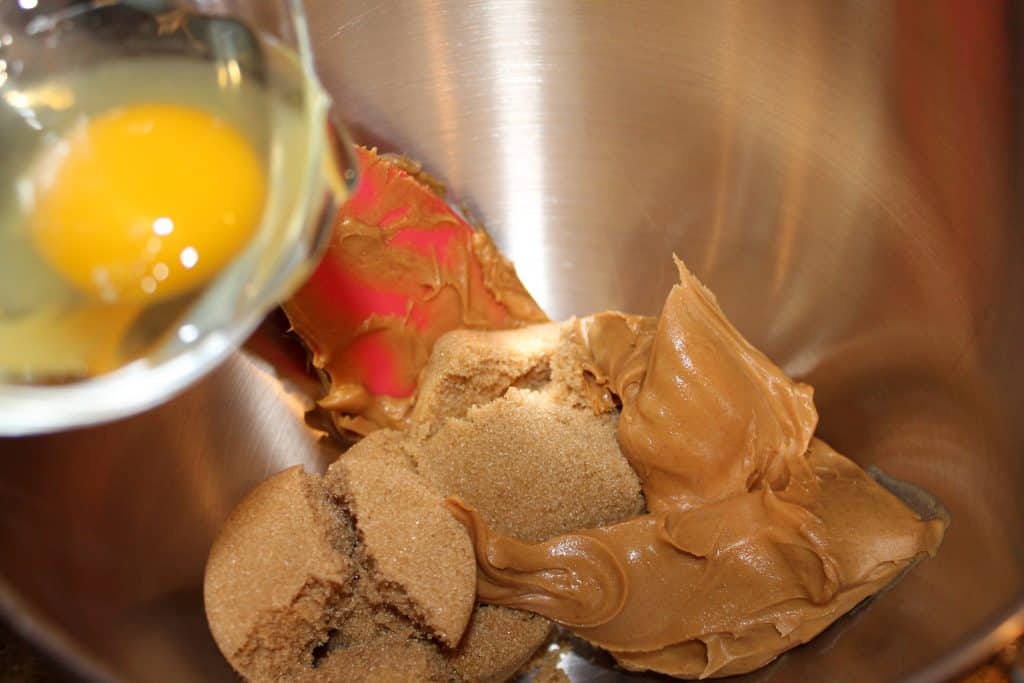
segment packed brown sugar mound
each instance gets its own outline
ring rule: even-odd
[[[225,656],[242,675],[252,680],[274,680],[296,676],[314,676],[328,660],[345,657],[335,651],[375,652],[374,667],[406,676],[412,667],[446,670],[443,658],[414,656],[429,639],[451,647],[463,636],[474,606],[474,568],[468,536],[441,507],[441,498],[418,482],[408,471],[392,467],[385,460],[346,463],[348,487],[336,493],[329,491],[320,478],[295,467],[272,477],[251,492],[227,522],[212,549],[206,571],[204,594],[210,629]],[[401,510],[381,509],[382,492],[404,501]],[[401,549],[393,556],[377,553],[380,546]],[[402,524],[415,515],[415,524]],[[395,569],[398,558],[406,565]]]
[[[505,396],[487,404],[471,408],[464,417],[451,420],[430,437],[420,442],[413,455],[420,473],[445,494],[456,495],[482,511],[491,527],[523,539],[542,540],[566,531],[621,520],[642,510],[639,481],[618,450],[612,420],[562,405],[537,392],[511,389]],[[501,502],[515,499],[518,503],[509,507]],[[515,495],[516,491],[530,491],[529,496]]]
[[[219,648],[237,671],[254,680],[272,680],[312,663],[313,652],[337,619],[347,611],[357,571],[352,555],[356,536],[348,520],[332,505],[318,480],[295,467],[269,478],[247,496],[227,520],[210,552],[206,570],[204,592],[207,621]]]

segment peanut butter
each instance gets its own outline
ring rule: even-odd
[[[505,329],[548,320],[528,294],[508,262],[483,230],[474,228],[445,202],[442,188],[407,160],[358,147],[361,183],[337,216],[325,256],[310,278],[283,307],[294,330],[310,351],[312,363],[325,379],[326,390],[319,402],[342,430],[364,435],[382,427],[405,427],[418,377],[437,339],[451,329]]]

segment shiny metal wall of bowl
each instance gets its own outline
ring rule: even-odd
[[[540,302],[557,318],[609,307],[655,314],[672,281],[674,251],[709,285],[736,325],[788,371],[815,385],[823,436],[854,459],[925,487],[949,508],[953,522],[937,559],[923,563],[885,595],[746,681],[941,680],[1024,630],[1024,364],[1019,360],[1024,322],[1024,232],[1021,227],[1021,10],[1007,3],[939,0],[930,3],[796,2],[401,2],[307,1],[321,76],[358,140],[420,159],[493,233]],[[245,356],[237,355],[224,368],[165,407],[121,423],[52,437],[0,442],[0,602],[6,617],[78,671],[125,680],[233,680],[206,631],[199,588],[206,551],[221,521],[249,487],[292,462],[321,468],[330,457],[302,423],[302,403]],[[575,658],[569,664],[581,680],[618,680]]]

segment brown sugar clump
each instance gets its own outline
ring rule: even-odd
[[[365,452],[361,455],[342,457],[333,465],[326,479],[328,487],[337,498],[344,501],[355,523],[366,565],[384,602],[394,606],[447,645],[452,647],[459,641],[474,605],[476,574],[475,558],[468,533],[443,507],[443,499],[412,472],[392,465],[385,459]]]
[[[297,683],[382,683],[435,682],[440,683],[453,680],[453,675],[434,645],[425,641],[403,639],[390,637],[330,651],[315,668],[306,670],[291,679]]]
[[[638,479],[619,449],[615,435],[616,413],[597,401],[588,376],[590,359],[576,340],[578,320],[505,331],[452,331],[440,338],[421,376],[420,393],[412,414],[414,424],[405,446],[418,471],[444,495],[459,495],[480,511],[488,523],[505,532],[531,541],[574,529],[618,521],[643,510],[644,504]]]
[[[475,611],[461,643],[457,649],[448,655],[449,664],[462,680],[478,683],[496,683],[507,680],[517,672],[550,637],[553,625],[546,619],[528,612],[495,606],[479,605]]]
[[[639,480],[617,447],[614,417],[563,405],[540,392],[510,389],[503,398],[469,409],[464,418],[446,420],[412,452],[419,472],[445,495],[457,495],[476,508],[493,528],[525,540],[542,540],[570,530],[613,523],[644,509]]]
[[[427,634],[408,617],[386,602],[370,572],[364,570],[357,579],[352,598],[351,608],[344,620],[337,625],[323,649],[325,653],[312,670],[304,669],[293,681],[405,681],[409,680],[446,682],[458,680],[445,659],[446,648],[428,638]]]
[[[407,435],[403,432],[391,429],[381,429],[371,433],[363,438],[345,452],[343,458],[347,460],[363,457],[385,461],[393,467],[415,472],[415,466],[410,453]]]
[[[281,676],[298,666],[311,664],[313,649],[323,643],[330,625],[344,610],[355,569],[350,557],[355,535],[341,512],[332,506],[318,478],[295,466],[274,476],[252,491],[233,512],[212,547],[205,574],[204,598],[209,627],[219,647],[239,673],[256,680]]]
[[[236,670],[248,680],[341,681],[499,681],[529,658],[548,637],[551,623],[541,617],[501,607],[475,607],[475,563],[466,533],[442,508],[440,496],[392,456],[397,452],[372,447],[392,442],[377,436],[333,465],[325,483],[297,467],[275,475],[248,494],[223,527],[211,553],[206,576],[206,611],[215,640]]]
[[[436,342],[429,361],[421,373],[416,402],[410,415],[414,424],[433,424],[442,418],[463,416],[471,406],[483,404],[502,396],[511,386],[533,388],[547,381],[550,375],[549,360],[560,341],[563,324],[553,323],[511,330],[495,331],[458,330],[447,333]]]

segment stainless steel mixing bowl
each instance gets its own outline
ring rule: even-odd
[[[1024,330],[1024,238],[1022,231],[1021,23],[1017,8],[994,0],[926,3],[802,2],[581,3],[309,1],[322,78],[359,138],[418,157],[485,221],[542,304],[556,317],[608,307],[655,314],[674,276],[670,256],[674,250],[709,284],[739,328],[788,370],[816,385],[822,434],[845,453],[929,489],[951,510],[953,523],[937,558],[922,564],[887,593],[749,680],[796,681],[935,680],[948,676],[1020,633],[1024,625],[1024,379],[1019,337]],[[80,673],[136,681],[232,680],[205,629],[199,588],[205,555],[218,526],[245,491],[269,474],[296,461],[320,468],[330,457],[303,424],[301,402],[242,354],[212,376],[161,409],[112,425],[44,438],[0,442],[0,604],[9,619]],[[610,676],[575,659],[574,672],[608,681]]]

